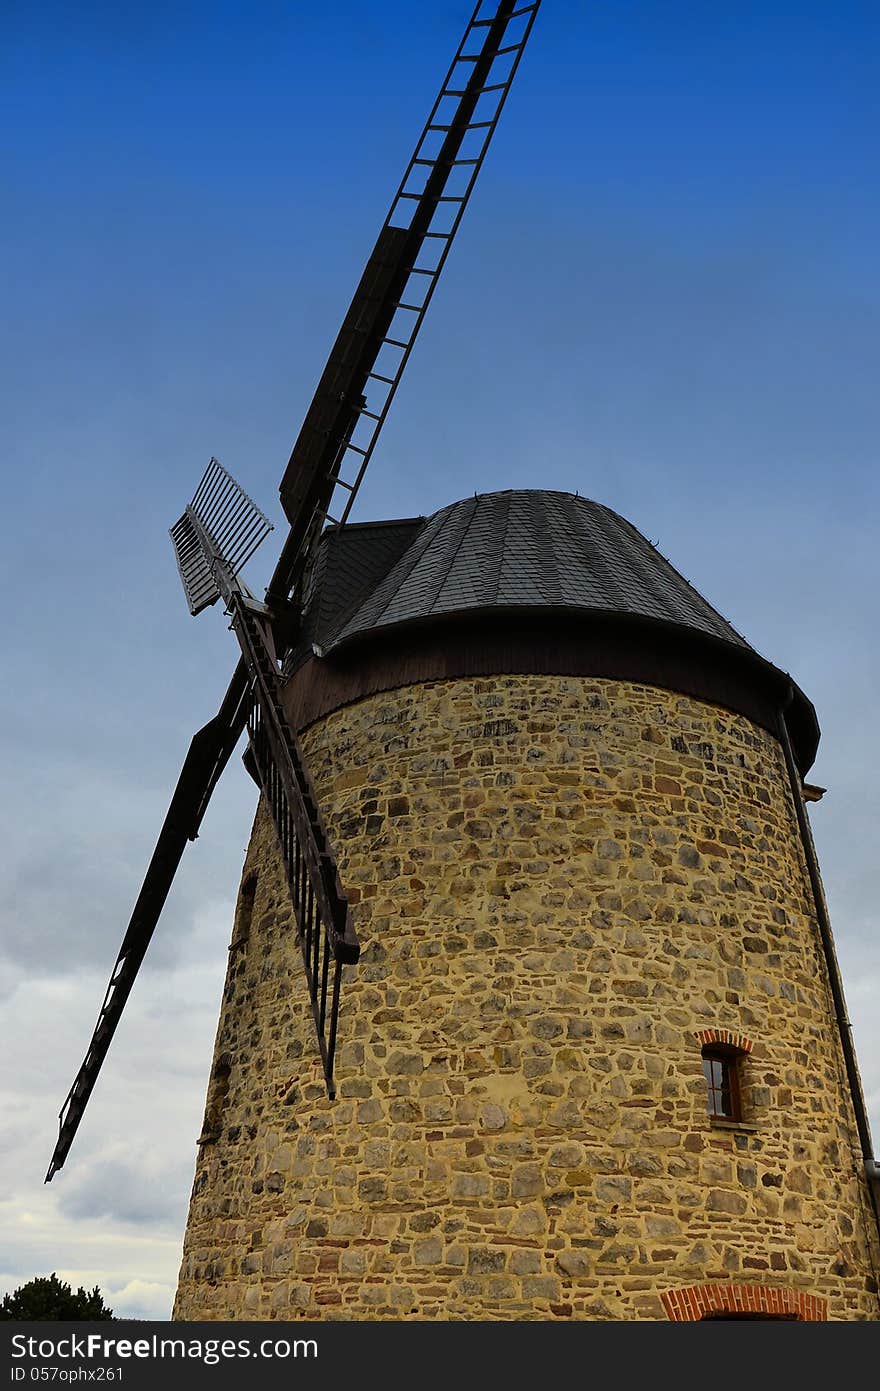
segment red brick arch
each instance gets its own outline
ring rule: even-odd
[[[670,1321],[699,1321],[707,1315],[728,1312],[738,1314],[754,1314],[794,1318],[801,1321],[825,1321],[827,1317],[827,1301],[823,1298],[787,1288],[755,1284],[737,1284],[720,1282],[683,1287],[664,1292],[661,1297]]]
[[[724,1045],[732,1048],[743,1054],[750,1054],[754,1047],[753,1042],[743,1034],[726,1029],[712,1028],[696,1033],[697,1041],[704,1047],[713,1045]]]

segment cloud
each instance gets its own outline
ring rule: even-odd
[[[152,1320],[164,1320],[169,1318],[176,1288],[176,1285],[134,1279],[127,1282],[122,1288],[118,1289],[108,1286],[105,1292],[105,1302],[109,1304],[117,1318],[126,1318]]]
[[[113,776],[94,765],[61,758],[50,768],[18,769],[18,795],[0,804],[0,831],[5,849],[0,874],[0,952],[10,967],[17,964],[47,975],[100,964],[108,978],[173,790],[174,774],[164,788],[149,787],[128,775]],[[228,896],[234,895],[241,862],[229,857],[224,833],[233,821],[244,845],[256,791],[237,768],[229,769],[229,785],[216,795],[220,816],[206,822],[206,835],[184,858],[150,948],[151,963],[171,969],[179,964],[192,920],[217,894],[217,884],[225,884]]]
[[[181,1229],[185,1221],[191,1166],[181,1161],[170,1169],[154,1156],[134,1152],[127,1158],[102,1157],[100,1164],[92,1164],[71,1176],[66,1185],[59,1186],[58,1207],[62,1215],[74,1219],[108,1219],[122,1223]]]
[[[83,1056],[106,980],[103,968],[84,969],[72,976],[19,973],[4,1010],[6,1029],[5,1065],[0,1081],[0,1107],[6,1119],[0,1153],[0,1220],[5,1235],[0,1286],[10,1290],[33,1276],[54,1271],[75,1284],[98,1285],[115,1311],[138,1317],[168,1317],[176,1280],[226,961],[233,902],[206,891],[204,906],[187,920],[174,973],[157,966],[146,967],[132,994],[65,1165],[48,1186],[43,1181],[57,1133],[56,1114]],[[35,1031],[34,1020],[50,1021],[49,1030]]]
[[[0,1270],[0,1296],[10,1293],[36,1276],[48,1276],[53,1272],[75,1290],[81,1287],[90,1292],[97,1284],[106,1306],[110,1308],[117,1319],[140,1319],[154,1321],[164,1321],[170,1318],[176,1287],[176,1279],[165,1281],[136,1278],[126,1279],[118,1270],[97,1265],[43,1267],[27,1263],[22,1271]]]

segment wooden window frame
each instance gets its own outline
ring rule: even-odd
[[[717,1042],[703,1044],[701,1053],[707,1096],[707,1109],[710,1120],[733,1123],[743,1121],[742,1094],[740,1074],[740,1061],[745,1054],[733,1045]],[[714,1083],[711,1068],[713,1062],[721,1067],[721,1086]],[[723,1110],[723,1098],[726,1093],[730,1108],[729,1113]]]

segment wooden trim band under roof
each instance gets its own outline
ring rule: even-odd
[[[284,690],[284,705],[294,727],[301,730],[333,711],[373,694],[428,681],[510,674],[572,675],[633,681],[673,691],[733,710],[776,735],[779,709],[791,679],[753,651],[676,625],[616,614],[556,614],[551,610],[510,612],[488,609],[374,631],[330,654],[308,658],[291,676]],[[789,716],[792,740],[802,776],[815,759],[819,733],[814,707],[798,688]]]

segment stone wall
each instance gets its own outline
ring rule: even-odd
[[[876,1240],[825,972],[781,749],[768,733],[724,710],[650,687],[590,678],[509,676],[429,683],[371,697],[331,715],[306,732],[303,744],[352,902],[364,952],[343,983],[335,1102],[326,1098],[298,952],[268,816],[259,809],[244,871],[254,905],[232,947],[207,1110],[212,1120],[200,1148],[175,1315],[179,1318],[667,1319],[670,1291],[704,1284],[780,1288],[837,1320],[878,1318]],[[709,1120],[698,1036],[716,1028],[753,1045],[741,1061],[745,1121],[731,1128]]]

